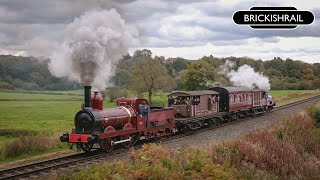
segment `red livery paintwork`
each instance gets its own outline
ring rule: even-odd
[[[93,109],[102,110],[103,108],[103,99],[101,95],[96,91],[95,93],[94,91],[94,95],[91,100],[92,106]]]
[[[87,140],[88,138],[89,137],[92,135],[82,134],[69,134],[69,142],[72,143],[81,143],[79,142],[83,143],[87,143],[89,141]]]
[[[101,117],[101,126],[103,130],[109,126],[115,127],[113,128],[117,129],[123,129],[123,128],[127,123],[131,124],[132,120],[136,115],[136,113],[131,106],[119,106],[115,108],[102,109],[104,110],[98,111]]]

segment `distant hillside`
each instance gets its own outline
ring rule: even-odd
[[[32,57],[26,57],[7,55],[0,55],[0,89],[37,90],[62,90],[79,89],[80,85],[77,83],[69,81],[63,78],[57,78],[51,75],[48,69],[48,60],[40,60],[36,58]]]
[[[299,90],[320,89],[320,63],[310,64],[297,60],[293,60],[288,58],[284,60],[278,57],[268,61],[257,60],[247,57],[232,57],[218,58],[211,55],[202,57],[198,60],[191,60],[180,58],[167,58],[155,56],[154,58],[160,61],[173,81],[173,89],[187,89],[191,90],[198,89],[203,89],[213,85],[227,85],[231,83],[218,72],[227,60],[235,64],[233,69],[236,70],[245,64],[249,65],[257,72],[262,73],[269,78],[271,85],[271,89],[290,89]],[[64,78],[57,78],[52,75],[48,69],[48,59],[39,59],[32,57],[26,57],[7,55],[0,55],[0,89],[40,90],[64,90],[77,89],[82,88],[80,84],[75,82],[71,82]],[[137,50],[132,56],[128,55],[123,57],[120,61],[110,84],[125,89],[133,89],[138,85],[134,81],[135,76],[132,67],[138,63],[141,58],[152,56],[151,51],[145,49],[143,50]],[[145,92],[144,88],[141,92]]]

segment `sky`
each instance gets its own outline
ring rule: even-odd
[[[216,57],[227,57],[232,56],[241,57],[245,56],[257,59],[268,60],[278,57],[304,61],[310,63],[320,63],[320,19],[320,0],[259,0],[255,1],[251,0],[138,0],[58,0],[51,1],[36,0],[0,0],[0,54],[11,54],[15,55],[51,57],[63,41],[66,26],[71,23],[74,19],[91,10],[116,9],[132,30],[139,33],[139,41],[129,49],[131,55],[136,49],[149,48],[154,55],[168,57],[181,57],[189,59],[198,59],[204,56],[212,55]],[[254,30],[247,26],[240,26],[235,24],[232,19],[233,13],[238,10],[247,10],[254,6],[293,6],[300,10],[311,10],[315,16],[315,21],[309,26],[300,26],[293,30]]]

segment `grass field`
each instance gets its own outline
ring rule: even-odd
[[[273,98],[277,105],[278,106],[286,104],[299,100],[310,97],[316,95],[320,95],[320,91],[318,90],[274,90],[270,91],[270,93],[273,97]]]
[[[11,135],[16,132],[25,131],[30,132],[37,135],[42,134],[49,134],[51,138],[58,139],[60,134],[70,131],[74,126],[74,122],[73,122],[75,113],[80,110],[82,101],[0,101],[0,150],[16,140],[20,140],[25,134],[17,135]],[[69,95],[77,92],[81,94],[81,90],[74,91],[59,91],[65,95],[42,94],[42,92],[38,94],[33,92],[32,94],[22,93],[18,93],[0,92],[0,99],[9,99],[13,98],[20,99],[54,99],[73,98],[71,97],[79,98],[79,96]],[[277,101],[278,105],[280,101],[285,102],[289,102],[294,100],[298,100],[298,98],[304,98],[320,93],[319,91],[305,91],[287,90],[285,91],[270,91],[270,93]],[[154,105],[158,106],[167,105],[167,93],[160,93],[159,96],[153,96]],[[112,103],[105,101],[104,103],[104,107],[114,107],[116,103]],[[14,158],[17,159],[27,157],[29,157],[23,153],[21,156]],[[8,160],[0,157],[0,162],[7,162]],[[33,152],[29,154],[32,156],[37,153]],[[14,132],[8,135],[8,130]],[[43,152],[52,152],[52,150],[47,150]]]
[[[83,89],[78,89],[80,90],[74,90],[60,91],[38,91],[39,93],[43,93],[56,94],[65,94],[69,95],[67,94],[79,95],[83,95]],[[36,94],[37,91],[35,91]]]
[[[34,93],[16,93],[4,92],[0,92],[0,99],[57,99],[78,98],[76,99],[82,98],[81,96],[77,95],[69,95],[63,94],[65,95],[55,94],[44,94],[38,93],[40,94]]]
[[[73,120],[75,113],[81,109],[82,102],[78,101],[15,101],[0,101],[0,127],[8,129],[26,129],[31,131],[42,132],[57,132],[61,133],[62,132],[69,131],[73,126]],[[116,105],[113,103],[104,103],[104,107],[112,107]]]
[[[273,97],[286,96],[293,94],[303,94],[311,92],[315,92],[317,91],[309,90],[311,91],[307,90],[272,90],[269,92]]]

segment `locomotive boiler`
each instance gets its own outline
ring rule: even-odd
[[[83,109],[78,112],[75,116],[74,122],[76,129],[75,128],[76,133],[91,133],[103,131],[108,130],[122,129],[126,127],[132,127],[131,122],[131,117],[135,116],[135,112],[132,107],[128,106],[121,106],[114,108],[103,109],[103,98],[98,92],[94,92],[93,96],[90,100],[91,86],[85,86],[85,101]]]

